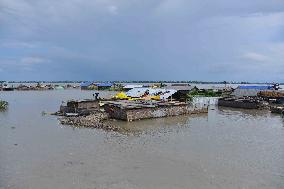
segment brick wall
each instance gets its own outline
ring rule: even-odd
[[[106,106],[105,108],[106,112],[108,112],[111,118],[129,121],[137,120],[142,119],[156,118],[163,117],[174,116],[186,114],[207,113],[208,111],[207,107],[195,107],[188,105],[181,105],[177,106],[164,106],[153,108],[149,108],[129,109],[121,109],[117,107]]]

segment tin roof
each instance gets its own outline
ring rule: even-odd
[[[142,85],[126,85],[122,88],[127,89],[140,88],[144,86]]]
[[[167,86],[166,89],[173,89],[179,91],[190,91],[196,87],[194,86],[186,85],[188,86],[182,85],[170,85],[172,86]]]
[[[159,95],[161,99],[166,99],[170,97],[175,93],[177,92],[177,91],[173,89],[169,89],[153,88],[134,88],[130,90],[131,91],[126,92],[126,95],[132,97],[140,97],[145,94],[146,91],[148,91],[149,95],[153,96],[158,95]]]

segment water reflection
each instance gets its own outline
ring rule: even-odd
[[[195,114],[191,115],[185,115],[169,117],[162,118],[152,119],[139,120],[131,122],[119,121],[120,120],[115,121],[111,121],[110,124],[112,124],[122,129],[118,131],[122,134],[136,136],[145,135],[154,135],[158,133],[165,133],[178,132],[183,129],[186,128],[190,127],[191,121],[192,119],[199,118],[206,118],[207,114]]]
[[[270,114],[269,111],[270,110],[263,110],[247,109],[232,108],[228,107],[218,107],[218,109],[220,112],[220,114],[227,115],[237,115],[248,116],[257,117],[268,116]]]
[[[62,100],[73,99],[91,98],[93,91],[66,90],[66,91],[24,92],[0,93],[2,99],[9,102],[9,109],[5,112],[0,112],[0,188],[19,188],[26,189],[49,188],[152,188],[194,188],[198,189],[227,188],[249,188],[254,189],[283,188],[284,184],[283,176],[284,172],[284,131],[283,126],[284,120],[281,116],[271,114],[267,111],[241,110],[226,108],[210,108],[209,114],[190,115],[144,120],[132,122],[116,121],[111,123],[124,128],[124,132],[110,132],[98,129],[84,128],[76,128],[60,125],[56,117],[52,116],[42,116],[40,112],[45,111],[51,112],[58,110]]]

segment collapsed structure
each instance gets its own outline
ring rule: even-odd
[[[215,105],[235,108],[252,109],[262,109],[271,107],[271,112],[283,112],[284,108],[279,106],[275,107],[273,104],[284,102],[284,92],[276,90],[276,88],[272,86],[239,86],[238,88],[234,89],[230,87],[223,87],[203,89],[199,89],[195,86],[192,86],[188,84],[180,84],[176,85],[173,85],[162,88],[155,87],[141,87],[141,85],[126,85],[122,92],[117,93],[112,99],[101,99],[97,98],[99,93],[96,93],[95,99],[78,101],[69,101],[64,105],[62,105],[57,115],[65,115],[64,119],[61,119],[63,124],[66,124],[86,126],[103,127],[105,119],[115,119],[127,121],[134,121],[144,119],[156,118],[174,116],[186,114],[208,113],[208,105]],[[110,87],[110,85],[100,84],[101,87]]]
[[[208,111],[207,106],[200,107],[191,105],[184,102],[173,101],[167,102],[156,101],[152,101],[142,102],[144,101],[137,102],[133,102],[125,100],[118,101],[109,101],[105,102],[104,108],[111,118],[128,121],[140,120],[143,119],[156,118],[174,116],[188,114],[207,113]]]
[[[108,126],[104,126],[104,120],[109,119],[117,119],[127,121],[132,121],[144,119],[156,118],[174,116],[187,114],[208,113],[208,106],[205,104],[196,104],[180,101],[178,99],[174,99],[173,96],[178,91],[173,89],[149,88],[134,88],[125,93],[118,93],[113,99],[103,100],[98,99],[77,101],[69,101],[60,107],[60,111],[55,114],[58,115],[65,116],[60,119],[62,124],[78,125],[85,126],[90,126],[102,128],[102,127],[111,128]]]

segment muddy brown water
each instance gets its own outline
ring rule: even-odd
[[[284,121],[282,117],[265,111],[248,110],[248,111],[225,108],[210,108],[209,114],[164,118],[131,122],[116,121],[112,123],[125,128],[127,132],[120,133],[88,128],[76,128],[60,125],[56,117],[52,116],[41,116],[42,111],[57,111],[62,100],[84,98],[91,98],[93,92],[76,90],[55,91],[0,92],[0,98],[9,102],[9,110],[0,113],[0,189],[52,189],[56,188],[65,189],[107,189],[111,188],[132,189],[170,189],[174,188],[213,189],[284,189]],[[104,92],[103,96],[110,94]]]

